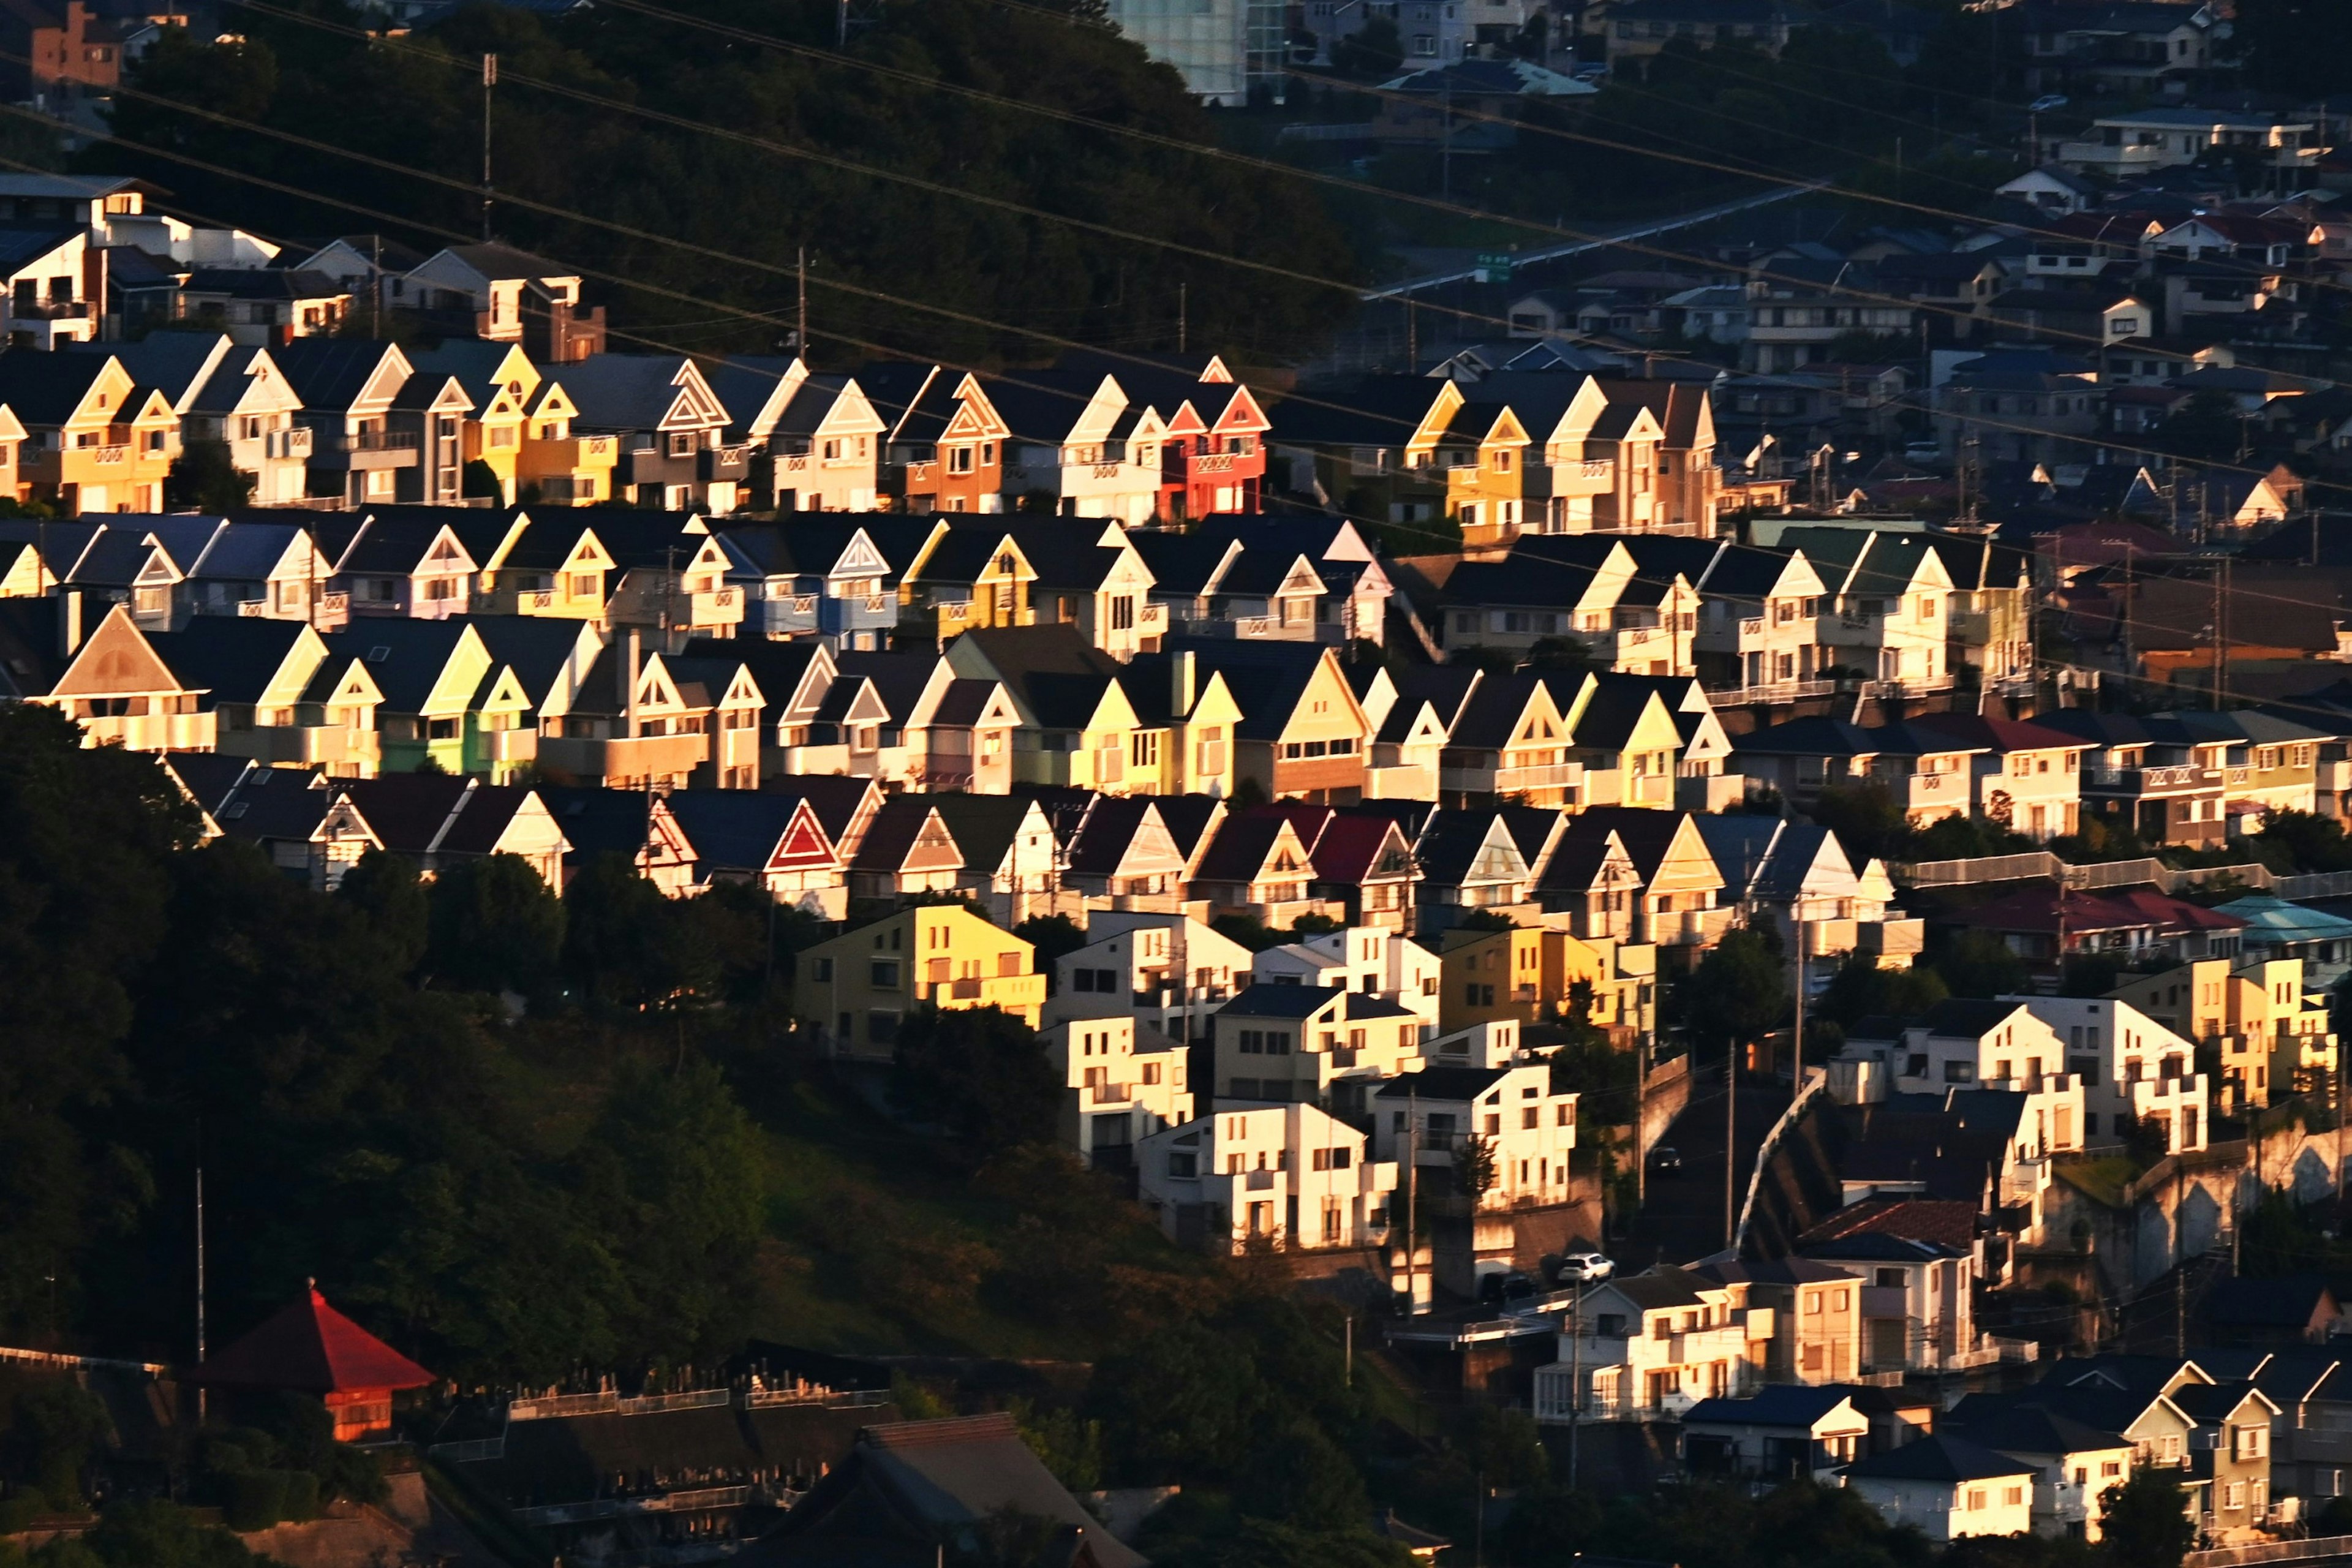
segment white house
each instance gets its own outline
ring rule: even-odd
[[[1479,1067],[1431,1066],[1396,1077],[1374,1094],[1377,1157],[1402,1163],[1409,1147],[1416,1167],[1435,1168],[1458,1184],[1475,1137],[1492,1160],[1492,1184],[1481,1196],[1480,1207],[1501,1208],[1567,1202],[1570,1162],[1576,1142],[1577,1093],[1554,1090],[1548,1061],[1515,1065]]]
[[[1756,1382],[1757,1364],[1773,1333],[1773,1310],[1744,1306],[1744,1288],[1717,1284],[1678,1268],[1662,1266],[1589,1289],[1560,1337],[1557,1362],[1534,1372],[1533,1411],[1538,1423],[1559,1424],[1573,1420],[1656,1420],[1681,1415],[1703,1401],[1744,1396]]]
[[[1694,1476],[1738,1475],[1775,1480],[1809,1479],[1833,1485],[1835,1469],[1854,1460],[1869,1442],[1870,1419],[1854,1406],[1849,1388],[1767,1384],[1750,1397],[1704,1400],[1684,1415],[1684,1468]]]
[[[1063,1106],[1058,1123],[1061,1139],[1091,1165],[1122,1168],[1129,1163],[1134,1144],[1151,1134],[1192,1121],[1193,1099],[1188,1089],[1186,1049],[1153,1030],[1139,1035],[1132,1017],[1117,1017],[1062,1023],[1042,1030],[1038,1038],[1064,1083]]]
[[[1139,1199],[1158,1215],[1164,1232],[1180,1244],[1237,1254],[1254,1240],[1288,1249],[1370,1247],[1387,1235],[1391,1201],[1398,1184],[1397,1166],[1367,1159],[1367,1136],[1312,1105],[1296,1103],[1218,1112],[1146,1137],[1135,1148]]]
[[[1891,1525],[1915,1527],[1932,1543],[1943,1545],[1968,1535],[2018,1535],[2031,1531],[2034,1468],[1962,1438],[1938,1433],[1854,1463],[1846,1469],[1846,1486],[1881,1512]]]
[[[1251,983],[1252,950],[1181,914],[1097,910],[1087,916],[1088,944],[1061,956],[1055,963],[1055,993],[1046,1001],[1044,1016],[1048,1024],[1078,1018],[1128,1017],[1178,1040],[1201,1038],[1207,1031],[1210,1015]]]
[[[1313,936],[1301,942],[1283,944],[1257,952],[1252,966],[1253,979],[1262,983],[1304,984],[1366,993],[1395,1002],[1423,1018],[1424,1039],[1436,1034],[1440,1014],[1441,961],[1436,954],[1400,933],[1381,927],[1363,926]]]
[[[2132,1123],[2154,1119],[2165,1125],[2168,1153],[2204,1150],[2210,1138],[2210,1110],[2208,1079],[2197,1069],[2196,1045],[2126,1002],[2114,999],[2034,996],[2003,997],[2026,1007],[2064,1039],[2069,1072],[2083,1084],[2083,1144],[2090,1150],[2121,1146]]]

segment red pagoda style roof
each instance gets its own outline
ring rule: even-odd
[[[289,1305],[191,1372],[187,1381],[206,1385],[293,1390],[320,1394],[421,1387],[437,1381],[436,1375],[401,1354],[330,1306],[313,1285],[302,1300]]]

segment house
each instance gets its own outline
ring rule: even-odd
[[[1801,806],[1810,805],[1826,789],[1868,783],[1887,790],[1913,826],[1924,827],[1941,818],[1969,815],[1975,801],[1976,757],[1987,753],[1989,742],[1911,721],[1868,728],[1824,717],[1794,719],[1733,738],[1732,766],[1754,785],[1769,786]]]
[[[121,604],[100,612],[86,608],[84,595],[69,589],[47,600],[0,600],[0,665],[5,665],[6,695],[55,707],[81,725],[85,745],[116,744],[135,752],[213,751],[216,746],[217,715],[200,707],[200,697],[161,658]]]
[[[331,569],[310,529],[289,521],[243,520],[220,522],[198,550],[181,586],[186,606],[195,616],[236,616],[297,620],[326,631],[339,628],[347,619],[348,596],[324,591]]]
[[[717,362],[707,374],[713,391],[734,416],[729,438],[747,444],[755,453],[745,505],[766,511],[876,510],[882,447],[888,425],[851,375],[813,374],[800,357],[734,356]]]
[[[1799,820],[1748,815],[1700,815],[1693,819],[1724,880],[1717,903],[1747,910],[1748,924],[1769,923],[1791,952],[1800,952],[1816,975],[1856,951],[1869,954],[1881,968],[1908,968],[1924,946],[1924,924],[1893,903],[1896,892],[1883,863],[1871,860],[1857,873],[1833,833]]]
[[[1557,1361],[1534,1372],[1533,1415],[1539,1425],[1601,1420],[1652,1421],[1680,1417],[1706,1400],[1742,1397],[1757,1384],[1753,1347],[1772,1336],[1771,1312],[1742,1306],[1740,1289],[1706,1280],[1685,1269],[1664,1265],[1585,1289],[1576,1313],[1560,1335]]]
[[[388,773],[373,779],[340,781],[331,787],[347,796],[386,850],[413,861],[420,872],[430,875],[498,853],[524,860],[551,890],[561,890],[565,842],[559,826],[537,792],[526,787],[487,784],[478,778]]]
[[[2035,725],[2071,735],[2083,742],[2080,791],[2082,807],[2105,823],[2127,826],[2150,846],[2219,847],[2226,836],[2224,740],[2196,738],[2176,722],[2065,708],[2036,716]]]
[[[1300,798],[1315,803],[1345,804],[1360,799],[1371,728],[1330,647],[1298,644],[1187,639],[1171,652],[1192,654],[1201,679],[1218,675],[1240,709],[1240,720],[1232,731],[1234,784],[1253,780],[1268,800]]]
[[[467,599],[470,612],[500,618],[544,617],[593,623],[605,619],[608,576],[617,564],[587,521],[570,519],[562,508],[536,515],[534,510],[521,508],[451,515],[448,523],[478,567]]]
[[[517,499],[545,506],[590,506],[614,498],[613,475],[619,455],[619,438],[610,434],[575,434],[572,426],[580,412],[561,381],[551,377],[537,382],[534,391],[530,378],[525,376],[524,419],[515,467]]]
[[[469,336],[518,343],[539,363],[566,364],[601,354],[604,342],[604,310],[582,306],[580,276],[561,266],[505,246],[487,242],[444,247],[394,281],[394,307],[416,318],[436,336]]]
[[[1001,682],[1020,720],[1010,772],[1017,783],[1091,788],[1118,794],[1231,794],[1235,784],[1236,752],[1229,741],[1242,717],[1226,678],[1207,660],[1187,651],[1161,658],[1139,658],[1125,667],[1087,642],[1075,626],[992,626],[966,633],[949,645],[945,660],[956,677]]]
[[[1013,796],[942,792],[905,798],[927,801],[952,839],[961,862],[956,885],[1001,925],[1009,930],[1035,916],[1055,912],[1058,901],[1057,869],[1062,851],[1046,815],[1035,800]]]
[[[1694,1477],[1746,1477],[1775,1481],[1795,1479],[1832,1481],[1836,1471],[1860,1457],[1871,1433],[1868,1418],[1855,1408],[1849,1390],[1772,1384],[1745,1398],[1706,1399],[1692,1406],[1683,1416],[1683,1468]]]
[[[299,621],[209,616],[194,619],[183,632],[148,634],[148,643],[190,689],[202,692],[201,705],[215,713],[219,749],[272,765],[316,766],[331,777],[370,777],[377,771],[380,751],[374,714],[383,696],[362,662],[347,657],[335,661],[320,635]]]
[[[1163,365],[1132,363],[1132,357],[1076,353],[1063,355],[1061,369],[1100,369],[1114,375],[1139,412],[1129,439],[1138,448],[1138,460],[1149,466],[1156,458],[1161,471],[1155,514],[1180,524],[1220,514],[1252,514],[1260,511],[1267,456],[1264,440],[1272,424],[1255,395],[1217,356],[1171,359]]]
[[[1979,1203],[1877,1196],[1852,1205],[1798,1237],[1796,1255],[1853,1273],[1863,1281],[1863,1372],[1929,1371],[1992,1358],[1980,1345],[1974,1324],[1973,1283],[1981,1274],[1982,1242],[1977,1232]]]
[[[2271,1100],[2334,1081],[2338,1061],[2336,1040],[2324,998],[2306,990],[2302,960],[2208,957],[2155,973],[2128,975],[2109,995],[2129,1004],[2175,1035],[2196,1042],[2200,1055],[2219,1063],[2217,1089],[2230,1108],[2270,1103]]]
[[[1085,1019],[1130,1019],[1136,1028],[1190,1044],[1208,1037],[1210,1019],[1222,1005],[1250,984],[1251,951],[1198,921],[1178,914],[1091,909],[1087,921],[1087,943],[1056,959],[1053,994],[1044,1006],[1048,1025]],[[1125,804],[1107,798],[1104,807]]]
[[[425,507],[404,509],[379,508],[327,516],[313,531],[320,548],[331,563],[331,584],[344,594],[353,618],[440,619],[468,612],[472,584],[481,566],[463,542],[446,509]]]
[[[1396,1001],[1423,1019],[1424,1038],[1438,1032],[1441,963],[1436,954],[1387,927],[1350,927],[1262,950],[1252,963],[1252,982],[1349,990]]]
[[[382,772],[406,773],[429,766],[446,774],[483,774],[508,781],[528,767],[537,752],[533,700],[512,668],[493,655],[476,626],[459,620],[397,620],[383,618],[324,637],[334,670],[359,665],[382,695],[375,715]]]
[[[2057,1411],[2032,1406],[1991,1410],[1966,1422],[1948,1422],[1947,1431],[2010,1459],[2034,1467],[2031,1508],[2034,1534],[2096,1542],[2102,1538],[2105,1492],[2129,1480],[2136,1446],[2116,1433],[2098,1430]]]
[[[1064,1088],[1058,1136],[1093,1169],[1131,1169],[1135,1147],[1155,1133],[1194,1121],[1194,1097],[1187,1088],[1187,1052],[1181,1043],[1151,1030],[1139,1037],[1133,1017],[1086,1019],[1047,1026],[1039,1039]]]
[[[223,834],[257,847],[283,877],[316,891],[332,892],[364,855],[388,847],[347,795],[314,770],[247,764],[247,771],[209,814]]]
[[[1015,525],[1006,532],[1034,574],[1025,589],[1032,620],[1037,625],[1066,624],[1076,626],[1087,643],[1122,662],[1162,647],[1166,623],[1165,607],[1150,602],[1153,574],[1123,530],[1116,524],[1101,525],[1097,531],[1049,523]]]
[[[745,615],[743,593],[725,581],[729,557],[698,516],[669,511],[625,511],[603,510],[593,524],[598,540],[614,562],[606,595],[607,617],[614,626],[634,626],[658,637],[673,652],[697,637],[733,638]]]
[[[1377,1157],[1403,1163],[1408,1157],[1422,1172],[1423,1202],[1451,1193],[1474,1209],[1559,1205],[1569,1202],[1569,1167],[1576,1142],[1577,1093],[1555,1090],[1549,1061],[1538,1060],[1492,1066],[1422,1066],[1382,1085],[1372,1097]]]
[[[397,499],[402,502],[445,508],[458,506],[465,496],[465,426],[475,405],[460,377],[451,373],[415,370],[395,396],[386,423],[394,439],[412,438],[420,458],[415,468],[400,470],[394,479]],[[487,498],[498,502],[507,499],[500,492]]]
[[[727,439],[735,417],[717,395],[694,361],[684,356],[599,353],[567,365],[560,379],[574,411],[570,423],[574,431],[615,437],[620,450],[613,475],[614,492],[638,509],[724,515],[738,509],[750,476],[750,448]]]
[[[2352,921],[2326,911],[2263,894],[2252,894],[2214,906],[2216,912],[2247,922],[2241,935],[2242,952],[2252,960],[2294,959],[2304,963],[2307,983],[2315,989],[2332,989],[2352,967]]]
[[[517,343],[492,340],[452,338],[433,348],[410,351],[409,359],[421,382],[418,392],[429,389],[436,400],[446,403],[438,412],[457,417],[459,444],[455,454],[460,466],[480,463],[489,468],[497,483],[496,505],[514,506],[519,499],[519,476],[525,435],[543,377]],[[457,395],[448,395],[448,383],[456,382]],[[423,488],[429,491],[436,487],[428,481]]]
[[[2273,1424],[2282,1413],[2279,1405],[2250,1381],[2202,1383],[2183,1382],[2169,1392],[2171,1401],[2198,1424],[2189,1459],[2190,1475],[2206,1483],[2205,1510],[2200,1523],[2205,1532],[2222,1542],[2246,1543],[2268,1538],[2260,1532],[2272,1521],[2271,1471]]]
[[[297,418],[312,437],[305,493],[355,508],[394,502],[401,493],[400,475],[419,468],[422,458],[417,432],[394,428],[393,409],[415,371],[396,345],[351,339],[305,338],[273,351],[271,357],[301,404]]]
[[[184,534],[170,520],[163,520],[156,529],[101,525],[62,577],[66,589],[80,592],[94,608],[110,603],[128,605],[142,631],[163,631],[187,619],[184,572],[176,557],[194,555],[200,546],[189,538],[180,537],[177,555],[165,542],[165,536]]]
[[[2082,1143],[2090,1150],[2120,1147],[2135,1126],[2158,1126],[2164,1131],[2168,1154],[2206,1148],[2213,1117],[2207,1076],[2200,1069],[2197,1046],[2129,1002],[2117,998],[2078,998],[2030,995],[2001,998],[2025,1006],[2064,1043],[2066,1071],[2082,1084]]]
[[[899,1026],[909,1010],[923,1005],[940,1008],[996,1007],[1035,1028],[1045,999],[1045,977],[1034,972],[1034,947],[957,904],[909,908],[804,950],[795,959],[794,1015],[799,1026],[811,1032],[828,1058],[887,1066]]]
[[[1296,826],[1285,816],[1224,816],[1192,868],[1187,896],[1205,905],[1213,916],[1243,914],[1272,929],[1290,926],[1306,914],[1331,917],[1330,906],[1312,896],[1314,868]]]
[[[405,1358],[339,1311],[312,1285],[302,1299],[285,1307],[192,1369],[187,1379],[203,1388],[294,1394],[315,1399],[325,1406],[336,1442],[361,1442],[391,1430],[394,1394],[435,1384],[436,1375]]]
[[[302,402],[266,349],[243,345],[228,334],[157,331],[134,342],[114,343],[77,352],[112,353],[138,383],[162,391],[180,418],[183,443],[215,440],[226,446],[232,467],[254,479],[254,506],[299,506],[303,500],[313,433],[297,421]]]
[[[352,294],[340,281],[324,274],[291,268],[198,268],[190,270],[180,287],[178,305],[184,320],[224,331],[241,347],[279,345],[297,338],[337,334],[352,310]]]
[[[847,883],[845,859],[810,799],[788,784],[779,789],[772,779],[766,789],[686,789],[660,798],[693,856],[693,880],[702,888],[721,881],[744,881],[759,887],[778,902],[835,922],[847,918]]]
[[[1817,1386],[1851,1384],[1861,1363],[1862,1319],[1857,1278],[1845,1270],[1801,1257],[1757,1261],[1720,1260],[1694,1265],[1691,1272],[1718,1284],[1744,1288],[1748,1305],[1770,1310],[1773,1332],[1769,1340],[1757,1344],[1759,1370],[1768,1382]]]
[[[700,876],[700,855],[678,820],[672,803],[690,793],[761,799],[743,792],[678,792],[673,796],[646,798],[638,792],[542,784],[537,788],[566,840],[565,887],[601,858],[617,857],[667,898],[683,898],[696,890]]]
[[[1400,1177],[1395,1164],[1371,1158],[1366,1134],[1311,1103],[1230,1107],[1143,1139],[1136,1147],[1135,1165],[1141,1202],[1158,1215],[1163,1231],[1177,1244],[1236,1256],[1255,1243],[1299,1252],[1322,1247],[1360,1248],[1381,1244],[1389,1235]]]
[[[2322,1277],[2308,1273],[2261,1279],[2234,1278],[2217,1280],[2206,1298],[2202,1310],[2208,1332],[2218,1345],[2266,1347],[2327,1344],[2344,1320],[2344,1313],[2331,1288]]]
[[[772,523],[724,527],[716,536],[728,559],[726,579],[745,595],[744,619],[754,634],[772,638],[818,637],[835,649],[877,650],[885,647],[901,619],[900,595],[914,563],[924,558],[932,539],[947,531],[942,523],[910,528],[902,521],[867,513],[856,519],[797,516]]]
[[[1418,1063],[1423,1053],[1422,1023],[1416,1014],[1394,1001],[1360,993],[1253,982],[1244,987],[1209,1019],[1213,1072],[1211,1091],[1219,1104],[1298,1103],[1319,1105],[1346,1119],[1360,1120],[1372,1109],[1369,1099],[1378,1085]]]
[[[2109,952],[2134,965],[2237,955],[2243,921],[2143,887],[2093,894],[2029,885],[1962,912],[1957,922],[1998,935],[2012,952],[2044,968],[2053,968],[2077,955]]]
[[[1316,873],[1310,890],[1315,897],[1341,903],[1349,926],[1379,927],[1403,933],[1415,904],[1419,870],[1404,825],[1395,816],[1361,808],[1315,807],[1293,805],[1282,807],[1300,829]],[[1312,813],[1312,821],[1302,821],[1302,815]]]
[[[1959,713],[1927,713],[1918,717],[1918,725],[1982,745],[1969,753],[1975,784],[1969,811],[1978,818],[2042,841],[2078,831],[2080,761],[2086,749],[2074,735],[2025,722]]]
[[[1006,510],[1006,447],[1011,430],[975,375],[933,364],[870,363],[857,372],[858,383],[887,426],[880,446],[884,465],[879,479],[881,489],[909,512],[1001,512]]]
[[[105,248],[91,244],[87,230],[61,224],[38,222],[12,228],[0,240],[0,299],[4,299],[8,347],[50,351],[68,343],[91,342],[98,336],[99,302],[89,298],[89,283]]]
[[[2313,121],[2259,111],[2158,107],[2096,117],[2084,138],[2059,142],[2055,162],[2074,173],[2115,177],[2188,165],[2218,153],[2257,172],[2284,189],[2303,188],[2324,149],[2324,139]]]
[[[774,1531],[743,1553],[745,1562],[769,1568],[845,1562],[874,1563],[904,1554],[909,1542],[943,1552],[950,1542],[959,1555],[983,1551],[992,1521],[1005,1516],[1039,1521],[1051,1536],[1045,1549],[1071,1568],[1142,1568],[1145,1560],[1106,1531],[1054,1477],[1025,1441],[1011,1415],[992,1415],[866,1426],[847,1457],[825,1468]]]
[[[1931,1542],[1941,1546],[1970,1535],[2023,1535],[2032,1530],[2035,1467],[1958,1436],[1938,1433],[1847,1466],[1843,1483],[1894,1525],[1916,1529]]]
[[[0,356],[0,401],[9,415],[0,425],[0,447],[17,458],[0,482],[12,482],[18,501],[49,501],[67,516],[117,512],[162,513],[163,480],[180,450],[180,418],[161,389],[138,384],[121,361],[111,354],[23,353]]]
[[[984,378],[986,401],[1004,425],[1003,494],[1010,499],[1034,495],[1042,508],[1065,516],[1108,519],[1128,527],[1150,521],[1159,503],[1161,466],[1158,452],[1138,437],[1133,404],[1116,377],[1096,369],[1033,371]]]
[[[1821,674],[1834,659],[1822,642],[1819,626],[1829,588],[1801,550],[1782,552],[1756,549],[1722,551],[1698,581],[1699,616],[1692,645],[1695,666],[1717,708],[1743,703],[1780,704],[1829,689]]]

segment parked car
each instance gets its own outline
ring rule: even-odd
[[[1602,1281],[1613,1276],[1615,1265],[1612,1259],[1596,1250],[1571,1253],[1563,1258],[1554,1276],[1560,1284],[1591,1283]]]
[[[1497,1305],[1530,1298],[1538,1293],[1538,1282],[1523,1272],[1513,1270],[1486,1274],[1478,1281],[1478,1297],[1482,1302]]]
[[[1652,1174],[1662,1176],[1677,1176],[1683,1172],[1683,1159],[1677,1149],[1672,1146],[1661,1145],[1652,1151],[1649,1157],[1649,1167]]]
[[[2066,107],[2070,101],[2068,96],[2062,94],[2047,94],[2034,100],[2028,107],[2031,112],[2046,113]]]

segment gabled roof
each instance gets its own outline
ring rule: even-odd
[[[2039,1406],[2018,1405],[2006,1410],[1987,1412],[1963,1424],[1948,1421],[1954,1434],[1989,1449],[2010,1455],[2059,1456],[2133,1447],[2128,1440],[2113,1432],[2098,1428],[2055,1410]]]
[[[1703,1400],[1684,1414],[1685,1425],[1715,1424],[1786,1427],[1808,1432],[1825,1416],[1849,1402],[1848,1390],[1835,1385],[1767,1384],[1745,1399],[1718,1397]]]
[[[1244,883],[1261,877],[1278,843],[1287,837],[1293,843],[1300,842],[1286,817],[1229,816],[1222,824],[1193,875],[1198,881]],[[1302,875],[1312,876],[1312,864],[1301,842]]]
[[[1849,1479],[1916,1480],[1954,1483],[2032,1475],[2033,1468],[1963,1438],[1938,1433],[1917,1438],[1851,1465],[1844,1471]]]
[[[264,695],[271,679],[283,669],[293,648],[310,631],[303,622],[247,617],[194,616],[180,633],[146,633],[148,643],[187,689],[207,692],[206,708],[224,701],[251,703]]]
[[[209,1386],[291,1390],[320,1394],[415,1388],[435,1383],[436,1375],[402,1355],[336,1310],[313,1286],[301,1300],[288,1306],[188,1373],[188,1380]]]

